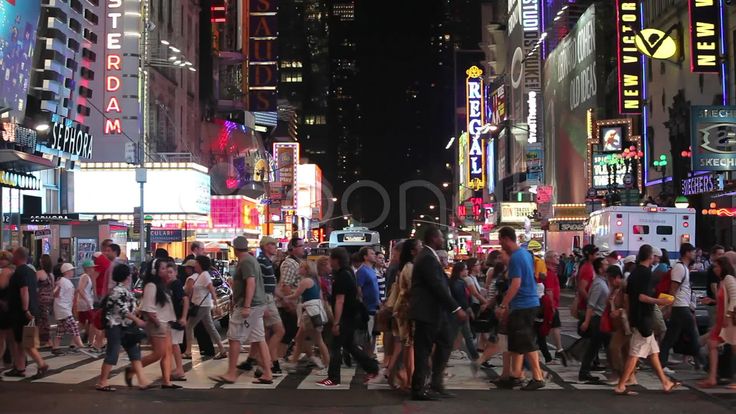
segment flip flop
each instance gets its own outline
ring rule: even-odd
[[[717,387],[717,384],[711,384],[706,381],[700,381],[696,383],[696,385],[697,387],[703,389],[709,389]]]
[[[97,386],[94,388],[98,391],[105,392],[115,392],[116,390],[117,389],[113,387],[108,385],[109,386],[100,387],[102,386]]]
[[[670,393],[677,389],[678,387],[682,386],[682,383],[678,381],[675,381],[669,389],[665,389],[664,392],[666,393]]]
[[[273,384],[273,380],[269,380],[261,378],[259,378],[252,382],[253,384],[264,385],[268,385]]]
[[[236,382],[228,380],[221,376],[209,376],[208,378],[214,382],[219,383],[229,384],[233,384]]]
[[[171,384],[165,385],[167,384],[162,384],[161,387],[163,389],[180,389],[184,387],[175,384]]]
[[[633,391],[627,389],[622,392],[616,392],[615,390],[614,394],[617,396],[636,396],[640,393]]]
[[[187,378],[185,376],[181,376],[179,377],[171,377],[171,381],[183,382],[187,381]]]
[[[128,387],[132,387],[133,385],[133,372],[131,368],[132,367],[126,367],[124,373],[124,377],[126,386]]]
[[[158,386],[153,383],[149,383],[148,385],[141,387],[139,387],[139,390],[141,391],[150,390],[148,389],[158,388],[156,387]]]
[[[212,358],[215,360],[219,360],[227,358],[227,353],[218,353]]]
[[[182,354],[182,359],[192,360],[190,359],[192,359],[192,355],[190,354]]]

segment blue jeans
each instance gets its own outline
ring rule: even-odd
[[[122,342],[124,331],[121,325],[105,328],[107,342],[106,353],[104,363],[110,365],[115,366],[117,363],[120,350],[122,346]],[[130,361],[141,361],[141,352],[139,343],[134,344],[126,344],[125,350],[128,356]]]
[[[451,322],[451,333],[453,341],[454,341],[458,333],[462,333],[467,350],[468,356],[473,360],[479,359],[479,355],[477,351],[471,331],[469,321],[459,322],[453,318]]]

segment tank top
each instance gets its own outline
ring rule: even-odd
[[[318,283],[313,280],[313,286],[305,290],[301,295],[302,304],[303,303],[304,303],[311,300],[319,299],[320,297],[320,287]]]
[[[88,301],[80,300],[78,302],[78,310],[81,312],[92,310],[94,298],[94,294],[91,277],[85,273],[80,279],[87,278],[87,283],[83,292],[82,293],[83,297]]]

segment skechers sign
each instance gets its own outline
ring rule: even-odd
[[[718,191],[722,191],[724,188],[724,175],[719,173],[715,173],[711,174],[707,174],[698,176],[695,176],[682,180],[681,185],[681,191],[682,195],[687,196]]]
[[[720,68],[721,34],[721,16],[722,8],[720,0],[688,0],[690,19],[691,70],[693,72],[718,73]]]
[[[481,130],[485,123],[485,113],[483,93],[483,85],[482,70],[476,66],[473,66],[466,71],[468,76],[466,80],[466,96],[467,130],[470,138],[469,147],[468,178],[467,176],[468,187],[476,191],[482,190],[485,185],[485,160],[483,148],[483,142]]]
[[[697,171],[727,171],[736,169],[736,106],[691,106],[692,165],[692,170]]]
[[[641,28],[641,7],[639,1],[616,0],[617,14],[617,34],[618,74],[619,110],[620,114],[641,114],[643,105],[643,78],[642,56],[636,44],[637,33]]]

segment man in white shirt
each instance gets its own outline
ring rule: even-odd
[[[74,318],[72,311],[75,293],[75,288],[70,279],[73,277],[75,267],[69,263],[64,263],[61,267],[62,276],[56,283],[54,291],[54,303],[53,308],[54,312],[54,316],[57,321],[57,331],[53,345],[52,353],[55,355],[60,355],[64,353],[59,348],[61,340],[65,334],[71,335],[73,344],[78,350],[84,347],[80,337],[78,321]],[[75,347],[70,347],[70,351],[74,351]]]
[[[695,258],[695,247],[687,242],[680,246],[680,260],[676,262],[671,271],[671,279],[670,294],[675,298],[667,331],[660,346],[660,359],[663,366],[667,363],[670,350],[684,334],[688,337],[686,343],[690,345],[687,354],[695,357],[697,362],[699,354],[699,336],[693,310],[694,303],[692,299],[692,293],[688,268]]]

